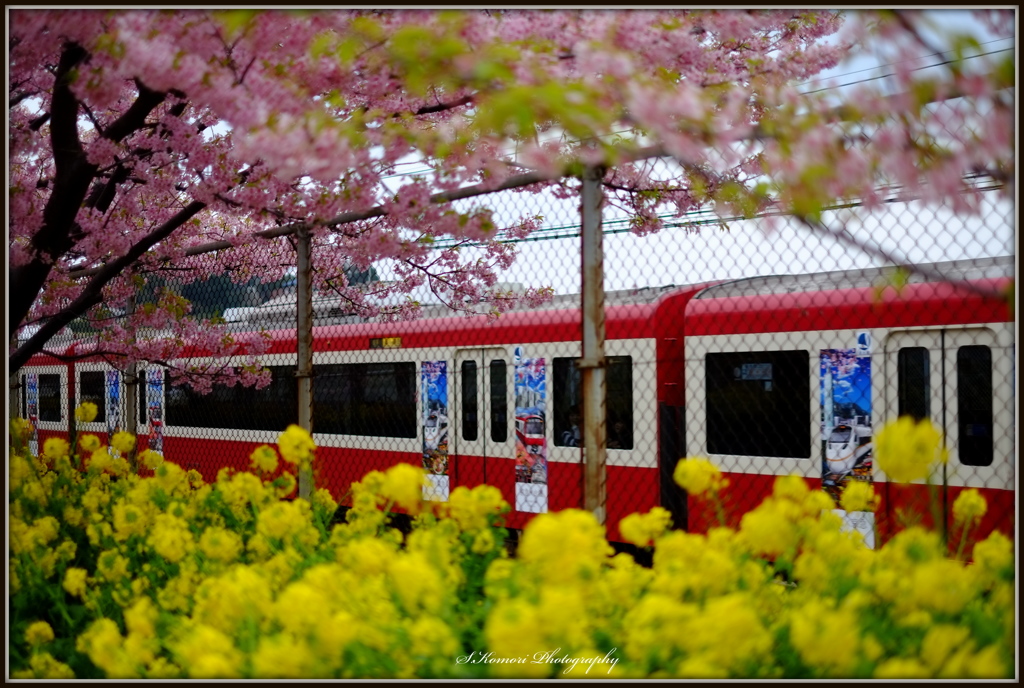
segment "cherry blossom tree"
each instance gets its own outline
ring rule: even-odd
[[[312,236],[315,289],[340,296],[366,317],[414,317],[417,303],[384,307],[380,298],[426,285],[454,308],[487,302],[493,312],[545,300],[548,290],[503,294],[495,279],[515,258],[514,238],[526,237],[539,223],[531,216],[499,228],[486,191],[532,194],[547,190],[572,198],[582,165],[602,166],[608,201],[630,209],[637,234],[658,231],[666,207],[680,217],[706,207],[749,215],[774,209],[818,224],[822,207],[838,199],[857,199],[870,207],[891,191],[974,209],[972,177],[992,178],[1014,193],[1013,58],[981,70],[964,69],[977,44],[963,38],[938,78],[899,68],[892,93],[869,83],[839,100],[835,91],[802,94],[795,86],[857,52],[888,51],[898,59],[931,48],[920,12],[614,10],[386,11],[11,10],[10,15],[9,327],[12,334],[34,330],[11,345],[9,368],[16,370],[70,322],[83,317],[103,326],[79,352],[102,353],[121,366],[133,361],[171,362],[185,343],[206,347],[216,359],[244,353],[254,357],[240,368],[214,366],[203,371],[247,384],[261,384],[261,337],[230,335],[219,325],[190,318],[188,302],[169,292],[131,308],[141,286],[156,275],[186,282],[228,273],[237,282],[278,279],[295,264],[291,235],[300,228]],[[386,259],[396,263],[399,281],[351,284],[345,276]],[[406,160],[420,160],[430,171],[391,191],[384,180]],[[679,174],[657,176],[650,161],[657,155],[673,159]],[[1013,28],[1013,12],[987,16],[995,32]],[[470,244],[483,248],[483,259],[459,249]]]

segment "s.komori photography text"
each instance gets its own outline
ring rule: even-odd
[[[619,660],[614,655],[616,648],[611,649],[604,656],[580,657],[574,657],[567,654],[558,655],[562,652],[561,647],[551,651],[537,652],[530,656],[508,657],[497,657],[494,652],[481,652],[475,651],[467,655],[461,655],[456,658],[456,664],[547,664],[556,663],[564,665],[563,673],[568,673],[574,670],[577,665],[584,664],[588,665],[585,673],[589,674],[595,664],[605,664],[609,665],[606,673],[610,673]]]

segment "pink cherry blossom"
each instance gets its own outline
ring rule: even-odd
[[[171,380],[209,389],[214,381],[262,385],[270,381],[258,362],[266,342],[195,318],[179,297],[157,297],[125,314],[145,280],[170,277],[182,286],[219,275],[273,282],[296,265],[288,236],[265,238],[256,233],[303,224],[311,228],[315,290],[344,299],[361,315],[386,319],[415,317],[419,307],[404,297],[423,284],[458,311],[498,313],[550,299],[550,289],[511,294],[498,290],[498,275],[515,261],[514,239],[524,239],[540,226],[524,202],[522,215],[497,227],[494,196],[478,195],[469,205],[438,202],[438,195],[472,185],[493,190],[527,169],[546,177],[507,193],[576,198],[580,185],[559,175],[572,163],[606,164],[606,203],[627,210],[637,235],[658,231],[664,215],[730,207],[723,191],[768,182],[772,198],[757,201],[779,212],[807,186],[810,169],[820,202],[857,199],[871,207],[889,189],[970,211],[978,206],[963,176],[983,170],[1014,190],[1015,100],[994,65],[975,71],[931,70],[936,103],[916,102],[923,75],[909,62],[899,64],[895,81],[806,95],[796,87],[858,50],[900,60],[920,53],[919,13],[891,17],[864,11],[726,10],[373,10],[259,11],[249,15],[207,10],[13,10],[9,13],[9,187],[10,331],[41,323],[40,335],[12,346],[10,360],[15,370],[75,317],[93,322],[97,332],[77,346],[124,367],[136,360],[172,365]],[[676,178],[657,178],[643,161],[627,162],[640,135],[684,170]],[[394,282],[352,285],[345,271],[385,262],[397,266]],[[392,178],[411,159],[431,170],[397,186]],[[994,31],[1005,32],[1014,16],[984,11]],[[225,242],[227,250],[189,255],[212,242]],[[590,144],[619,136],[617,150]],[[183,351],[206,352],[186,360]]]

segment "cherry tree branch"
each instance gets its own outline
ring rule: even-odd
[[[103,301],[102,289],[159,242],[163,240],[206,207],[205,203],[194,201],[130,248],[125,254],[100,268],[92,279],[73,302],[43,324],[25,343],[21,344],[9,358],[9,368],[13,371],[24,365],[32,355],[42,349],[43,345],[66,325],[84,314],[92,307]]]

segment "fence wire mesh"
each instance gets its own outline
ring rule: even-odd
[[[815,228],[793,217],[730,218],[713,215],[662,215],[658,232],[640,225],[622,193],[607,184],[603,212],[605,506],[609,537],[619,539],[618,521],[628,513],[664,506],[680,529],[705,530],[718,521],[711,502],[686,492],[672,478],[679,461],[706,456],[729,478],[723,512],[730,525],[771,492],[775,477],[796,473],[834,497],[837,510],[851,481],[871,482],[881,499],[877,512],[843,512],[848,524],[873,542],[920,517],[954,530],[952,504],[967,487],[982,490],[990,505],[979,530],[1013,532],[1015,515],[1015,323],[1012,308],[1000,294],[1015,273],[1014,206],[997,192],[985,193],[975,215],[910,200],[826,210]],[[532,217],[537,227],[527,236],[500,235],[517,260],[494,270],[495,288],[511,294],[550,287],[548,302],[488,316],[488,306],[448,291],[443,270],[411,294],[421,307],[418,319],[393,321],[361,317],[347,300],[324,288],[314,294],[312,428],[317,446],[315,482],[344,503],[352,482],[401,462],[423,465],[429,476],[428,496],[443,501],[459,486],[496,485],[513,508],[507,524],[520,529],[534,513],[585,506],[582,434],[580,181],[566,178],[559,188],[538,194],[506,191],[485,198],[499,228]],[[41,439],[68,430],[76,403],[93,401],[100,413],[79,430],[101,434],[134,427],[142,448],[152,448],[212,481],[222,468],[246,469],[255,448],[275,440],[297,418],[296,279],[235,281],[220,277],[188,284],[162,283],[191,302],[194,315],[222,318],[237,336],[266,329],[271,345],[262,359],[272,379],[264,388],[217,385],[207,394],[173,383],[160,364],[119,371],[103,360],[25,367],[16,381],[20,413],[34,421]],[[884,424],[901,416],[930,420],[941,431],[948,459],[932,477],[933,487],[897,484],[875,462],[875,441]],[[410,278],[399,266],[379,262],[368,269],[347,268],[346,280],[372,291]],[[483,246],[453,241],[435,245],[438,257],[455,256],[466,266],[496,259]],[[72,344],[89,332],[74,328],[58,346]],[[650,160],[650,170],[671,169],[672,161]],[[198,352],[177,365],[202,362]],[[892,261],[916,267],[898,272]],[[329,242],[325,230],[313,242]]]

